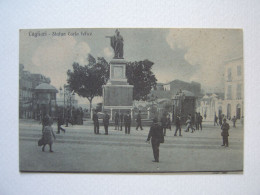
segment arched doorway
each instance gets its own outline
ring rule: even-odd
[[[231,104],[228,104],[227,107],[227,119],[230,119],[231,117]]]
[[[236,118],[239,119],[240,119],[241,115],[241,105],[239,104],[237,104],[236,109]]]

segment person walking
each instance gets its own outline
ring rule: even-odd
[[[131,116],[129,111],[126,112],[128,113],[124,116],[125,130],[125,134],[130,134],[131,122]]]
[[[124,114],[122,113],[120,113],[120,131],[122,131],[122,129],[124,121]]]
[[[181,119],[179,115],[177,115],[175,125],[176,123],[176,128],[174,136],[177,136],[178,129],[179,131],[179,136],[183,136],[181,134]]]
[[[60,126],[63,125],[63,118],[61,114],[58,116],[57,123],[57,134],[60,134],[60,130],[61,130],[65,133],[66,130]]]
[[[164,140],[163,129],[158,123],[158,119],[156,118],[153,119],[153,124],[150,129],[146,142],[149,142],[150,140],[151,139],[152,146],[154,158],[153,162],[158,162],[159,164],[159,149],[160,143],[164,143]]]
[[[136,122],[137,122],[136,130],[137,130],[138,132],[139,126],[141,130],[143,130],[141,120],[141,112],[140,110],[137,116]]]
[[[236,128],[236,121],[237,119],[234,115],[232,119],[233,125],[233,127]]]
[[[228,141],[229,131],[228,133],[229,127],[230,129],[228,122],[227,124],[226,119],[223,119],[223,123],[221,127],[222,130],[221,135],[223,138],[223,144],[220,146],[224,146],[228,147],[229,145]]]
[[[192,125],[192,121],[191,114],[190,115],[189,113],[188,118],[186,122],[187,127],[185,131],[185,132],[189,132],[190,127],[191,129],[191,133],[193,133],[195,129],[194,129]]]
[[[52,122],[50,118],[49,120],[44,128],[42,137],[43,143],[42,151],[44,152],[45,150],[45,146],[48,145],[49,145],[49,149],[50,147],[49,151],[52,152],[53,152],[52,148],[53,140],[56,140],[56,137],[53,131],[53,129],[51,125],[52,125]]]
[[[105,111],[105,114],[103,118],[103,122],[105,131],[105,135],[108,135],[108,129],[110,116],[107,114],[107,111]]]
[[[42,118],[42,133],[43,131],[45,126],[47,126],[51,120],[50,116],[47,114]]]
[[[94,125],[94,134],[100,134],[99,131],[99,123],[98,116],[96,112],[96,110],[94,110],[92,118]]]
[[[219,116],[219,125],[222,126],[222,121],[223,117],[221,113]]]
[[[215,113],[214,122],[214,126],[217,125],[218,126],[219,125],[218,122],[218,118]]]
[[[161,125],[163,129],[163,135],[166,136],[167,120],[166,113],[163,113],[163,117],[162,115],[161,119],[160,123],[161,121]]]
[[[115,130],[119,130],[119,114],[117,111],[115,114]]]
[[[198,115],[198,129],[200,126],[201,132],[202,130],[202,122],[203,118],[200,114],[199,112]]]

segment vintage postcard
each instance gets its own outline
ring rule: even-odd
[[[244,80],[243,29],[185,29],[163,28],[84,28],[82,29],[21,29],[19,33],[20,37],[19,50],[19,164],[21,172],[129,173],[243,173],[244,115]]]

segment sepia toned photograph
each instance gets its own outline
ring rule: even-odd
[[[77,29],[21,29],[19,33],[19,168],[21,172],[56,172],[87,173],[196,173],[237,173],[242,174],[244,169],[244,76],[243,33],[242,29],[142,28],[79,28]]]

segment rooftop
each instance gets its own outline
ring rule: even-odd
[[[43,91],[56,92],[57,94],[58,91],[55,87],[47,83],[43,83],[39,84],[38,86],[36,86],[35,90],[38,91]]]

